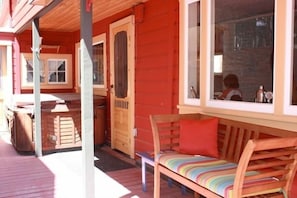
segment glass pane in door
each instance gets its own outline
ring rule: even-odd
[[[127,69],[128,65],[127,48],[127,32],[123,31],[120,32],[119,32],[115,35],[114,46],[114,52],[115,78],[115,93],[116,97],[120,98],[124,98],[127,97],[128,85],[128,76]]]

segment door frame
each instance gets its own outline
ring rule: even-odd
[[[5,81],[5,86],[1,87],[0,88],[1,89],[0,94],[0,104],[2,112],[4,115],[1,115],[0,124],[0,131],[7,131],[8,129],[7,121],[6,121],[4,110],[5,106],[10,105],[11,101],[12,101],[13,89],[13,81],[12,74],[13,76],[12,69],[12,42],[10,41],[1,41],[0,39],[0,47],[3,53],[0,54],[2,56],[0,60],[1,64],[1,82],[2,86]]]
[[[109,28],[110,34],[110,85],[114,84],[114,44],[113,30],[128,23],[129,28],[128,35],[128,49],[132,49],[128,51],[128,96],[130,97],[129,104],[129,111],[130,119],[128,119],[128,125],[130,137],[129,147],[130,153],[129,151],[130,158],[134,159],[135,155],[135,138],[136,134],[135,123],[135,30],[134,15],[130,15],[115,22],[111,24]],[[114,121],[115,117],[113,114],[115,106],[113,101],[115,97],[114,94],[114,90],[111,85],[110,92],[110,108],[111,130],[111,147],[114,147],[113,139],[114,135]]]

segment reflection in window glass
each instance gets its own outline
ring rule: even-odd
[[[26,59],[26,82],[31,83],[33,82],[33,60],[31,59]],[[40,63],[40,82],[45,82],[45,78],[44,65],[44,61],[41,60]]]
[[[297,16],[296,12],[297,8],[297,0],[295,0],[295,6],[294,27],[294,45],[293,54],[294,52],[293,61],[293,72],[292,93],[292,99],[291,104],[293,105],[297,105]]]
[[[52,60],[48,60],[48,72],[49,82],[53,83],[60,82],[58,83],[65,82],[66,82],[66,69],[65,71],[66,60],[56,59],[50,59]]]
[[[219,97],[221,93],[225,95],[233,93],[237,94],[236,99],[248,102],[255,102],[256,97],[256,93],[260,86],[264,86],[264,98],[263,102],[272,102],[273,83],[273,57],[274,35],[274,0],[261,0],[261,7],[258,0],[241,1],[233,0],[228,1],[222,0],[215,0],[215,16],[214,21],[215,25],[214,50],[213,54],[222,54],[222,71],[221,76],[214,72],[214,81],[212,85],[213,98],[226,99],[233,100],[232,97]],[[228,83],[224,83],[224,79],[228,76]],[[230,73],[234,82],[230,83]]]
[[[189,4],[188,11],[189,9],[188,16],[188,73],[188,81],[186,87],[188,88],[187,91],[187,98],[199,98],[200,92],[199,93],[200,75],[199,55],[200,41],[200,2],[197,2]]]
[[[104,85],[104,64],[103,66],[104,60],[104,54],[103,52],[104,48],[104,44],[102,43],[98,43],[100,44],[93,45],[93,84],[96,85]]]

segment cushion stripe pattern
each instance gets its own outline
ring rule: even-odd
[[[232,198],[232,192],[233,186],[237,165],[237,164],[229,162],[225,160],[221,160],[214,158],[205,156],[195,155],[191,155],[175,153],[166,153],[164,154],[160,154],[157,158],[160,164],[177,173],[193,181],[219,195],[225,197]],[[248,186],[256,184],[260,185],[274,178],[263,179],[244,183],[244,186]],[[248,175],[254,175],[259,173],[255,171],[250,171],[245,174]]]

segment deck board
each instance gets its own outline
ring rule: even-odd
[[[62,152],[48,155],[38,158],[34,156],[26,156],[18,154],[14,149],[12,145],[0,139],[0,198],[41,198],[64,198],[68,197],[75,198],[82,198],[82,178],[81,169],[82,171],[81,151]],[[138,167],[105,173],[94,167],[95,179],[95,193],[96,197],[113,198],[149,198],[153,197],[153,174],[150,172],[147,173],[147,192],[142,192],[141,175],[141,168]],[[167,198],[182,197],[193,197],[192,193],[188,192],[185,196],[181,194],[181,189],[177,186],[169,187],[166,180],[161,180],[161,197]]]

